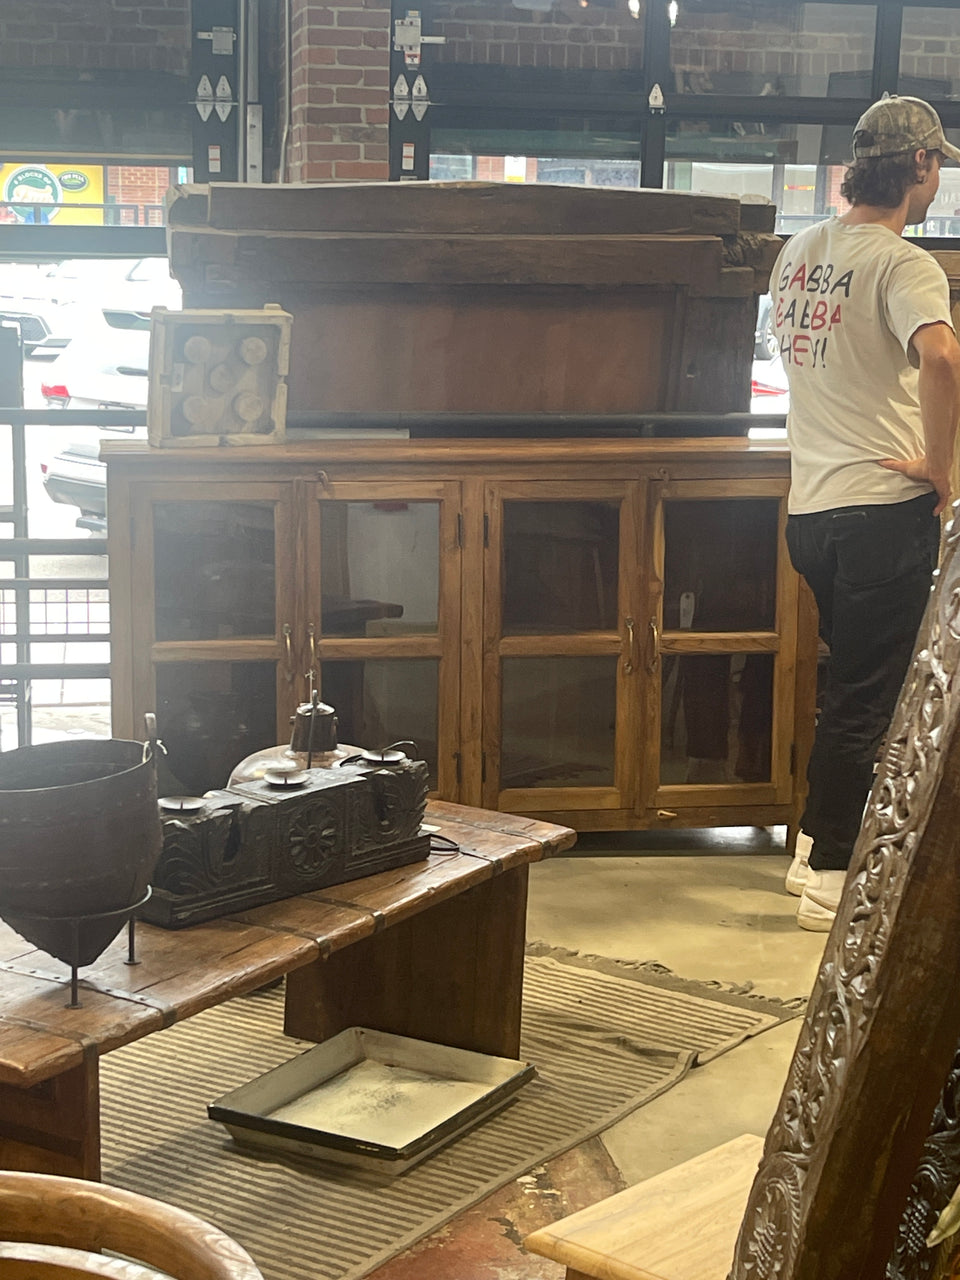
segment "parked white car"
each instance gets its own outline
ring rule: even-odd
[[[109,308],[118,313],[148,313],[156,305],[178,310],[183,303],[180,285],[170,277],[167,260],[163,258],[136,259],[70,259],[54,265],[42,264],[0,263],[0,318],[19,323],[26,358],[55,359],[77,335],[86,333],[92,310]]]
[[[50,366],[41,384],[41,393],[50,408],[97,410],[124,409],[144,410],[147,404],[150,315],[107,307],[87,312],[88,326]],[[78,427],[66,448],[41,464],[45,491],[54,502],[79,507],[78,527],[102,533],[106,525],[106,470],[98,455],[102,438],[118,433],[145,435],[145,429]]]

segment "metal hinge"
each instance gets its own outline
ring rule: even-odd
[[[461,783],[462,772],[461,765],[461,752],[455,752],[454,755],[456,784],[459,787]]]
[[[483,517],[483,544],[485,548],[489,546],[489,516],[486,512]]]
[[[481,782],[486,783],[487,776],[486,759],[486,753],[481,751]]]
[[[411,85],[403,74],[399,74],[395,82],[390,102],[398,120],[403,121],[410,110],[417,121],[422,121],[431,105],[434,105],[431,100],[428,86],[422,74],[418,74]]]
[[[457,529],[456,536],[457,546],[462,549],[463,545],[463,516],[461,512],[458,512],[456,517]]]

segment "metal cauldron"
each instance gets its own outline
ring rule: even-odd
[[[29,940],[64,959],[55,922],[125,911],[144,899],[163,844],[157,804],[155,718],[147,716],[147,743],[112,739],[59,742],[0,753],[0,915]],[[124,923],[122,918],[109,928],[106,921],[92,931],[97,939],[109,933],[92,958],[106,947]]]

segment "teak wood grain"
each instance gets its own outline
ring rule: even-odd
[[[114,732],[123,738],[137,734],[142,714],[156,705],[157,672],[169,681],[176,663],[262,661],[276,664],[277,739],[286,739],[291,704],[306,696],[305,672],[315,665],[307,632],[313,625],[321,674],[327,662],[385,661],[402,673],[404,660],[437,662],[437,794],[444,799],[523,811],[587,829],[631,829],[710,822],[797,825],[813,711],[815,635],[799,625],[796,580],[782,541],[789,458],[784,446],[739,440],[353,440],[305,440],[264,449],[197,449],[187,459],[122,441],[105,448],[112,487],[122,509],[136,512],[132,547],[121,522],[110,529],[116,544],[117,600],[129,604],[111,615],[116,654]],[[255,640],[156,641],[153,636],[152,504],[176,501],[269,501],[281,515],[284,538],[277,541],[278,623],[293,623],[289,660],[280,634]],[[661,654],[770,654],[777,673],[771,727],[771,779],[764,789],[738,782],[715,788],[659,791],[661,673],[654,661],[651,621],[661,627]],[[663,558],[662,504],[673,499],[705,502],[775,500],[779,503],[776,620],[772,631],[662,630]],[[619,504],[616,616],[602,619],[605,630],[503,634],[504,503],[562,504],[595,501]],[[504,660],[607,657],[616,671],[616,739],[608,786],[535,787],[523,778],[501,780],[501,685]],[[322,598],[350,576],[321,550],[324,533],[335,540],[340,504],[379,501],[439,503],[437,624],[434,632],[344,636],[323,632]],[[349,554],[345,536],[336,555]]]
[[[71,1278],[74,1267],[80,1276],[94,1274],[109,1280],[143,1280],[144,1270],[138,1263],[148,1264],[150,1276],[162,1273],[178,1280],[263,1280],[253,1260],[235,1241],[208,1223],[174,1206],[124,1190],[79,1180],[0,1171],[0,1241],[0,1274],[21,1275],[6,1264],[21,1263],[26,1269],[23,1275]],[[99,1255],[102,1250],[121,1256],[108,1258]],[[94,1256],[85,1259],[82,1250]]]
[[[287,974],[288,1026],[305,1038],[321,1039],[346,1025],[389,1023],[393,1001],[407,1034],[443,1041],[447,1026],[455,1042],[497,1053],[514,1052],[521,996],[526,883],[529,864],[571,846],[575,832],[527,818],[440,803],[428,805],[427,816],[460,850],[434,854],[425,861],[175,932],[144,925],[138,926],[138,966],[125,965],[126,939],[123,935],[82,975],[80,1009],[67,1009],[69,976],[63,965],[30,947],[3,925],[0,932],[0,1166],[99,1177],[98,1062],[100,1055]],[[410,980],[403,1000],[396,988],[402,974]]]

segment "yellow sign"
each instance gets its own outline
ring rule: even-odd
[[[49,165],[26,162],[0,165],[0,223],[78,225],[104,225],[104,170],[102,166],[86,166],[62,164]]]

